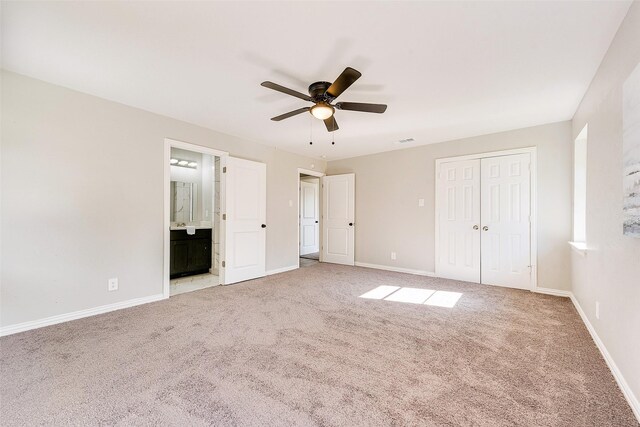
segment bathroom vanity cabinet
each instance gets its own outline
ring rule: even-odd
[[[194,235],[187,234],[186,230],[171,230],[170,235],[170,278],[175,278],[197,274],[207,273],[211,267],[212,263],[212,229],[197,229]]]

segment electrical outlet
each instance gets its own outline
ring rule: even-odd
[[[598,319],[599,321],[600,315],[600,306],[599,301],[596,301],[595,304],[595,313],[596,319]]]
[[[424,207],[425,205],[425,199],[421,198],[419,199],[418,200],[418,206],[420,207]]]
[[[396,252],[391,252],[391,258],[392,260],[396,260]]]
[[[108,280],[108,291],[114,291],[118,290],[118,278],[112,278]]]

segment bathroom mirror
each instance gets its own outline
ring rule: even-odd
[[[171,193],[170,197],[171,209],[171,222],[184,223],[194,222],[195,211],[197,204],[197,184],[193,183],[176,181],[171,181]]]

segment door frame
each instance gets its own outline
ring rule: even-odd
[[[318,205],[319,213],[319,234],[320,256],[319,262],[323,262],[322,255],[322,207],[323,203],[322,188],[322,177],[326,176],[326,173],[301,168],[297,168],[297,211],[296,215],[298,219],[297,226],[297,251],[298,255],[297,260],[297,268],[300,268],[300,184],[301,180],[299,175],[303,174],[313,176],[319,178],[319,192],[318,197],[319,207]]]
[[[170,192],[170,168],[171,148],[178,148],[194,152],[220,157],[220,164],[223,168],[230,153],[208,147],[168,138],[164,138],[164,154],[163,195],[164,199],[163,218],[163,294],[164,298],[169,298],[170,294]],[[220,213],[224,212],[225,208],[226,178],[224,173],[220,173]],[[224,259],[224,227],[220,228],[220,259]],[[220,284],[224,283],[224,270],[220,265]]]
[[[537,273],[537,146],[527,147],[474,154],[435,159],[435,209],[434,213],[435,221],[435,250],[434,267],[436,266],[439,255],[439,226],[438,215],[440,203],[437,188],[441,164],[455,161],[472,160],[495,157],[507,156],[517,154],[530,154],[530,205],[531,209],[530,228],[530,250],[531,282],[530,291],[536,292],[538,288]]]

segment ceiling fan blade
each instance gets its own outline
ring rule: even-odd
[[[328,132],[332,132],[338,130],[339,128],[334,116],[332,116],[324,120],[324,122]]]
[[[383,104],[358,103],[350,102],[339,102],[334,105],[337,109],[341,110],[356,111],[374,113],[383,113],[387,110],[387,105]]]
[[[287,118],[306,112],[310,110],[310,107],[305,107],[277,116],[270,119],[273,121],[280,121]]]
[[[307,95],[285,87],[269,81],[261,82],[261,86],[269,88],[301,99],[313,102],[312,98]]]
[[[347,67],[327,90],[326,93],[335,99],[341,94],[358,79],[361,77],[361,73],[358,71],[350,67]]]

